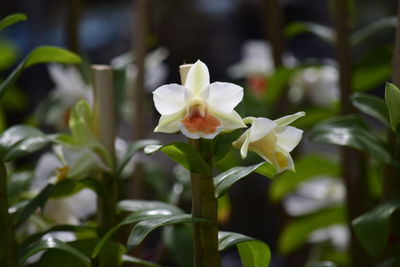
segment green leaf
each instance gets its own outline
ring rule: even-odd
[[[375,34],[380,32],[385,29],[390,28],[395,28],[397,24],[397,18],[395,17],[386,17],[388,18],[383,18],[373,22],[369,24],[361,29],[354,32],[351,36],[350,40],[352,45],[354,46],[359,44],[366,40]]]
[[[89,104],[84,100],[79,100],[74,106],[72,110],[70,119],[69,120],[69,126],[70,130],[75,142],[75,145],[83,145],[97,141],[97,138],[93,130],[93,119],[92,110]]]
[[[324,175],[336,177],[340,177],[340,170],[339,165],[324,157],[317,155],[310,154],[299,158],[296,161],[296,173],[290,172],[285,172],[275,179],[271,185],[269,191],[271,200],[276,202],[279,201],[288,194],[293,192],[300,184],[306,181],[314,178],[318,176],[324,176]]]
[[[184,212],[175,206],[165,203],[156,201],[134,200],[124,200],[118,203],[118,208],[119,210],[135,212],[128,216],[121,222],[109,230],[102,238],[98,243],[95,248],[92,254],[92,258],[97,257],[101,251],[108,240],[112,237],[114,233],[118,231],[122,226],[135,223],[143,220],[155,217],[161,217],[180,214],[183,214]]]
[[[41,251],[51,249],[57,249],[72,255],[77,258],[85,266],[91,267],[90,260],[90,259],[83,254],[78,250],[71,246],[65,243],[53,238],[47,238],[49,239],[40,240],[29,247],[28,251],[23,252],[18,262],[18,266],[22,266],[29,257]]]
[[[37,208],[42,207],[43,207],[51,195],[54,189],[54,185],[53,184],[49,184],[37,195],[32,199],[19,211],[13,216],[13,225],[18,226],[31,216],[33,212],[35,212]]]
[[[331,118],[339,114],[339,110],[336,106],[335,107],[329,108],[318,108],[310,107],[312,108],[307,108],[303,111],[308,115],[304,116],[301,120],[297,120],[291,125],[293,126],[302,129],[313,127],[317,124],[324,120]]]
[[[290,23],[289,25],[285,27],[284,32],[285,37],[289,39],[299,35],[307,33],[311,33],[327,43],[333,45],[335,41],[335,33],[333,29],[329,27],[320,24],[308,22],[295,21],[295,22]]]
[[[11,204],[11,206],[14,201],[15,200],[19,199],[21,193],[22,193],[29,190],[33,179],[33,173],[30,171],[23,171],[19,172],[16,172],[12,173],[10,179],[8,179],[7,184],[7,194],[9,198]]]
[[[192,266],[193,260],[193,244],[192,227],[183,224],[181,225],[177,225],[167,226],[163,228],[162,233],[162,242],[165,246],[172,257],[177,266],[178,267],[183,267]]]
[[[229,133],[222,133],[218,135],[215,139],[213,147],[213,157],[215,162],[223,159],[230,151],[232,147],[232,142],[233,142],[239,138],[242,131],[240,128]]]
[[[309,235],[314,231],[320,228],[327,227],[334,224],[342,224],[346,223],[346,217],[344,209],[342,206],[326,209],[294,219],[289,223],[285,227],[282,233],[279,238],[278,243],[279,249],[282,253],[286,254],[290,253],[294,251],[304,244],[308,239]]]
[[[40,131],[38,129],[28,126],[21,125],[17,125],[10,128],[5,131],[0,137],[0,149],[5,161],[10,161],[32,153],[40,149],[50,142],[50,139]]]
[[[385,203],[378,206],[372,210],[353,220],[352,224],[357,237],[360,241],[363,246],[369,253],[375,257],[379,257],[382,253],[387,245],[389,232],[390,228],[390,219],[395,211],[399,210],[400,206],[400,199],[396,199]]]
[[[385,95],[385,100],[389,114],[391,127],[393,131],[396,131],[398,125],[400,121],[400,105],[399,107],[400,99],[400,90],[394,84],[388,83],[386,84]]]
[[[359,110],[362,112],[371,116],[383,123],[384,125],[389,126],[389,114],[384,101],[380,98],[369,94],[363,93],[356,93],[351,96],[351,98],[352,104]]]
[[[25,14],[21,13],[15,13],[3,18],[0,22],[0,31],[3,30],[9,26],[18,22],[27,20],[27,16]]]
[[[136,246],[140,244],[147,235],[152,231],[160,227],[168,225],[184,223],[208,223],[209,221],[205,219],[199,218],[193,218],[192,215],[186,214],[180,215],[172,215],[152,218],[146,219],[148,220],[143,220],[135,225],[131,231],[127,243],[128,249],[131,249]]]
[[[151,262],[140,259],[129,255],[123,255],[122,258],[122,262],[125,263],[131,263],[140,264],[144,266],[153,267],[160,267],[162,266]]]
[[[240,255],[242,263],[244,267],[264,266],[268,266],[271,258],[271,253],[269,247],[264,243],[260,241],[244,235],[236,233],[228,232],[218,232],[219,252],[234,245],[236,245]]]
[[[222,173],[215,177],[214,178],[214,182],[216,191],[215,194],[216,198],[218,198],[222,196],[225,192],[227,192],[232,185],[241,179],[245,177],[263,165],[269,163],[262,162],[260,163],[246,167],[235,167],[228,170]],[[274,176],[270,177],[271,178]]]
[[[275,106],[277,103],[280,97],[283,93],[285,93],[286,86],[288,85],[289,80],[296,69],[295,68],[291,69],[290,69],[283,67],[279,67],[271,77],[268,83],[268,88],[264,96],[265,97],[265,101],[271,106]]]
[[[316,143],[336,145],[352,147],[356,149],[367,153],[379,161],[386,163],[392,163],[391,156],[384,142],[372,132],[370,128],[356,115],[348,115],[344,116],[339,116],[321,123],[311,130],[310,139]]]
[[[0,98],[3,96],[7,89],[9,87],[19,78],[22,73],[24,69],[37,64],[54,62],[68,64],[78,64],[82,62],[79,56],[73,53],[61,48],[49,46],[42,46],[37,48],[36,48],[21,62],[7,78],[4,82],[0,84]]]
[[[207,163],[203,160],[199,154],[189,145],[185,143],[181,142],[178,142],[163,146],[157,145],[150,145],[145,148],[145,154],[151,154],[159,150],[160,150],[165,154],[173,160],[192,172],[193,173],[204,174],[209,175],[211,174],[211,170]]]
[[[159,143],[159,140],[146,139],[144,140],[140,140],[131,144],[129,146],[127,151],[121,160],[118,164],[116,172],[116,175],[121,175],[123,170],[126,166],[135,153],[144,148],[147,146],[152,145]]]

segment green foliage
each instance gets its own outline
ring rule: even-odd
[[[327,227],[334,224],[342,224],[346,222],[346,218],[344,208],[340,206],[322,210],[310,214],[294,219],[288,224],[284,228],[278,242],[279,249],[282,253],[286,254],[290,253],[294,251],[300,247],[307,241],[310,234],[314,231],[320,228]]]
[[[50,142],[50,139],[40,131],[38,129],[28,126],[21,125],[17,125],[10,128],[5,131],[0,137],[0,152],[5,162],[14,160],[32,153],[40,149]]]
[[[139,264],[144,266],[153,267],[161,267],[160,265],[147,261],[141,259],[128,255],[123,255],[122,258],[122,262],[125,263],[130,263]]]
[[[397,200],[392,200],[380,205],[368,212],[357,218],[353,220],[352,224],[357,237],[360,241],[363,246],[369,253],[375,257],[379,257],[382,253],[387,245],[390,228],[390,221],[391,217],[395,212],[399,210],[400,206],[400,199],[395,199]]]
[[[0,84],[0,99],[6,91],[20,76],[25,69],[29,67],[37,64],[54,62],[66,64],[79,64],[81,61],[80,57],[77,55],[64,49],[50,46],[43,46],[34,49],[14,70],[7,78],[4,82]]]
[[[241,133],[241,129],[239,129],[233,131],[229,133],[222,133],[218,135],[217,136],[214,141],[213,146],[213,153],[214,161],[218,161],[223,159],[231,150],[232,146],[232,142],[233,142],[239,138]]]
[[[199,218],[194,218],[189,214],[182,214],[180,215],[170,215],[158,216],[141,221],[134,226],[131,231],[129,235],[127,243],[128,249],[131,249],[136,246],[140,244],[147,235],[154,230],[160,227],[169,225],[185,223],[209,223],[209,221],[205,219]]]
[[[263,162],[247,167],[235,167],[228,170],[220,174],[214,178],[214,182],[216,191],[215,193],[217,198],[221,197],[225,192],[227,192],[232,185],[241,179],[260,168],[264,165],[270,165],[270,164]],[[268,176],[266,177],[273,178],[273,174],[272,176]]]
[[[15,46],[12,42],[6,40],[0,39],[0,71],[6,70],[12,66],[16,61],[18,56],[18,52],[16,47]]]
[[[352,45],[354,46],[359,44],[363,42],[371,37],[375,34],[380,32],[388,28],[395,28],[397,24],[397,19],[394,17],[384,17],[386,18],[379,19],[356,31],[352,34],[350,40]]]
[[[335,33],[333,29],[329,27],[320,24],[308,22],[299,21],[295,21],[286,26],[284,30],[284,34],[286,38],[290,39],[299,35],[305,34],[308,33],[312,33],[323,41],[331,45],[334,45],[335,39]]]
[[[307,266],[305,267],[337,267],[337,265],[336,264],[332,262],[324,261],[325,262],[319,262],[305,265]]]
[[[326,175],[336,177],[340,176],[340,171],[339,166],[335,163],[321,156],[312,154],[308,154],[297,159],[296,164],[296,172],[285,172],[277,177],[271,185],[269,191],[270,198],[274,201],[280,201],[283,197],[292,192],[302,183],[306,181],[314,178],[317,176],[321,176]]]
[[[59,240],[52,238],[44,239],[38,241],[30,246],[27,250],[22,252],[20,258],[18,262],[18,266],[22,266],[29,257],[41,251],[51,249],[55,249],[60,250],[73,256],[84,266],[90,267],[90,259],[81,252],[75,248]],[[53,261],[53,264],[59,261],[58,257],[57,261]]]
[[[159,140],[145,139],[144,140],[140,140],[129,145],[129,146],[125,154],[118,164],[117,168],[116,169],[116,174],[117,176],[121,176],[124,169],[130,160],[136,153],[144,148],[149,145],[159,144]]]
[[[228,232],[218,232],[218,247],[220,251],[224,250],[234,245],[236,245],[240,255],[242,263],[244,267],[264,266],[268,266],[271,258],[271,253],[269,247],[264,243],[260,241],[244,235],[236,233]]]
[[[399,123],[400,121],[400,105],[399,107],[400,99],[400,91],[394,84],[388,83],[386,84],[385,95],[385,100],[389,114],[390,120],[390,124],[393,131],[396,131]]]
[[[266,91],[264,96],[265,100],[269,106],[274,107],[278,104],[280,96],[284,93],[290,79],[293,73],[296,69],[290,69],[283,67],[279,67],[271,77],[268,83],[268,87]]]
[[[293,126],[302,129],[309,128],[314,126],[318,123],[322,121],[332,117],[338,115],[339,111],[337,106],[330,108],[305,108],[304,111],[307,115],[303,117],[302,118],[301,120],[297,120],[293,122]]]
[[[389,126],[389,114],[384,101],[380,98],[369,94],[363,93],[356,93],[351,96],[351,98],[352,104],[359,110],[364,113],[367,114],[383,123],[384,125]]]
[[[0,31],[3,30],[8,27],[18,22],[27,20],[27,16],[25,14],[21,13],[15,13],[6,17],[1,20],[0,21]]]
[[[189,225],[181,224],[173,225],[164,227],[162,233],[162,239],[163,243],[171,254],[173,258],[177,265],[177,266],[182,267],[191,266],[193,261],[193,242],[192,229]]]
[[[173,160],[187,169],[194,173],[203,174],[207,175],[211,174],[211,170],[207,163],[203,160],[201,156],[189,145],[185,143],[181,142],[177,142],[167,145],[163,146],[159,145],[150,145],[144,148],[144,152],[147,154],[151,154],[159,150],[168,156]]]
[[[373,133],[366,123],[364,123],[357,115],[348,115],[346,116],[340,116],[326,121],[316,126],[310,133],[310,139],[316,143],[338,145],[351,147],[367,153],[379,161],[386,163],[392,163],[392,158],[385,143],[377,136]]]

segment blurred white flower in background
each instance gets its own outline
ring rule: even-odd
[[[292,76],[290,80],[290,87],[288,95],[290,102],[297,103],[305,98],[315,105],[321,107],[328,107],[334,103],[339,101],[340,96],[339,83],[339,76],[338,69],[333,65],[325,65],[316,67],[318,66],[309,67],[296,71]]]
[[[227,72],[229,76],[235,79],[246,79],[246,87],[250,89],[255,95],[260,95],[267,89],[268,83],[268,79],[273,75],[275,71],[272,48],[270,44],[263,40],[249,40],[242,44],[242,57],[241,61],[228,68]],[[290,54],[286,53],[283,58],[284,66],[293,67],[296,63],[296,59]]]
[[[295,217],[309,214],[344,203],[345,199],[345,187],[341,179],[334,177],[315,177],[314,179],[304,182],[298,187],[294,193],[286,197],[283,202],[284,208],[288,214]],[[350,234],[347,225],[335,224],[328,227],[320,228],[312,232],[309,236],[309,242],[314,243],[330,242],[337,250],[343,251],[348,247]]]

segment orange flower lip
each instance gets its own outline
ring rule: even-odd
[[[191,133],[196,133],[201,132],[205,134],[212,134],[216,132],[221,123],[218,119],[209,113],[205,108],[199,105],[195,105],[191,107],[190,106],[188,114],[181,122],[186,129]]]

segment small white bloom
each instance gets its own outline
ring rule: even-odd
[[[333,246],[340,251],[345,251],[348,246],[350,239],[350,235],[349,228],[344,225],[336,224],[325,228],[321,228],[316,230],[310,234],[309,238],[309,242],[314,243],[319,243],[328,241],[328,242],[332,243]]]
[[[316,177],[311,180],[304,182],[298,187],[294,193],[286,197],[283,203],[283,205],[287,213],[292,216],[301,216],[342,203],[345,198],[345,188],[342,181],[340,179],[332,177]]]
[[[286,116],[273,121],[266,118],[247,118],[252,121],[252,125],[237,141],[233,142],[233,146],[240,149],[242,158],[246,157],[249,150],[255,152],[265,160],[275,166],[277,172],[281,172],[287,169],[294,171],[294,163],[289,153],[297,146],[301,139],[303,131],[288,125],[297,119],[305,115],[303,111],[298,113]]]
[[[211,139],[223,130],[230,130],[245,127],[240,115],[233,108],[243,99],[243,88],[234,84],[221,82],[215,82],[210,84],[209,72],[207,67],[202,61],[197,61],[189,70],[184,86],[173,84],[164,85],[156,89],[153,93],[153,98],[156,109],[161,115],[158,126],[153,130],[156,132],[173,133],[179,131],[188,137],[197,139],[201,137]]]
[[[340,96],[339,84],[339,76],[337,68],[331,65],[326,65],[319,67],[310,67],[300,70],[294,74],[290,81],[289,98],[290,102],[298,102],[305,97],[306,97],[314,104],[318,106],[325,107],[330,105],[333,103],[338,101]]]

